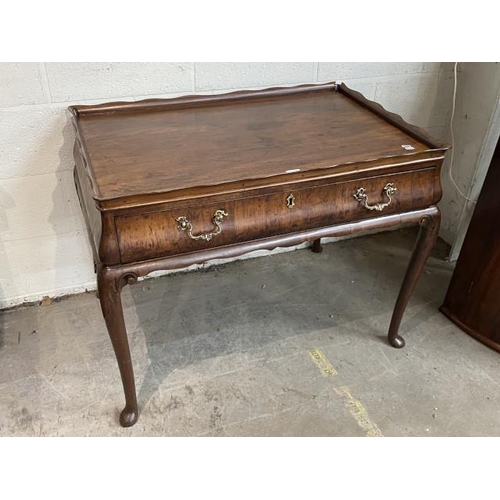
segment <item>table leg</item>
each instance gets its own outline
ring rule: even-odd
[[[321,253],[323,250],[323,248],[321,244],[321,239],[318,239],[314,240],[311,246],[311,251],[315,253]]]
[[[439,211],[434,215],[426,215],[421,218],[419,222],[420,228],[415,247],[406,271],[393,313],[389,329],[388,336],[389,343],[394,347],[399,348],[404,347],[405,343],[404,339],[398,334],[399,327],[406,307],[412,292],[422,272],[426,261],[429,256],[437,238],[441,216]]]
[[[132,426],[138,421],[138,409],[133,369],[123,312],[121,297],[121,290],[125,284],[132,284],[137,280],[136,276],[130,273],[126,274],[102,266],[98,271],[98,285],[99,297],[103,314],[119,367],[125,395],[126,404],[120,416],[120,424],[124,427]]]

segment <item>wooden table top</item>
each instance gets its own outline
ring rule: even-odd
[[[210,96],[194,96],[183,98],[71,107],[93,180],[95,200],[109,200],[131,196],[177,191],[195,186],[209,186],[270,177],[392,157],[406,157],[444,146],[427,139],[423,131],[408,125],[395,115],[410,130],[403,130],[380,113],[366,107],[366,101],[391,116],[381,107],[346,88],[339,92],[335,84]],[[414,149],[407,152],[402,145],[411,145]]]

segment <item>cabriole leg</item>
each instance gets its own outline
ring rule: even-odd
[[[420,228],[415,247],[406,271],[393,313],[389,329],[388,336],[389,343],[394,347],[401,348],[405,346],[405,341],[398,333],[402,318],[412,292],[423,270],[425,263],[429,256],[437,238],[441,218],[439,210],[435,215],[424,215],[419,222]]]
[[[98,287],[99,297],[103,314],[119,367],[125,395],[126,404],[120,416],[120,424],[124,427],[128,427],[133,425],[137,422],[138,416],[138,410],[133,369],[123,312],[121,297],[121,290],[126,283],[130,284],[136,281],[136,277],[130,274],[124,275],[105,267],[101,267],[98,271]]]

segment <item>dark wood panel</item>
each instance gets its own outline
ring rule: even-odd
[[[500,351],[500,196],[500,142],[496,148],[493,158],[476,206],[441,310],[445,314],[462,328],[491,347]]]
[[[79,153],[75,143],[74,154],[75,159],[74,176],[75,185],[86,224],[89,235],[95,263],[99,262],[98,250],[101,239],[102,229],[102,219],[101,214],[96,207],[92,195],[92,185],[82,157]]]

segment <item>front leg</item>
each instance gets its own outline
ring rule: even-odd
[[[103,314],[119,367],[125,395],[126,405],[120,416],[120,424],[124,427],[132,426],[138,421],[138,410],[133,369],[123,312],[121,297],[121,290],[125,284],[131,284],[138,280],[136,276],[129,273],[124,275],[118,270],[101,266],[98,271],[98,287],[99,297]]]
[[[406,271],[393,313],[389,329],[388,336],[389,343],[394,347],[399,348],[404,347],[405,343],[404,339],[398,334],[399,327],[408,302],[412,292],[423,270],[426,261],[429,256],[437,238],[441,216],[439,211],[436,206],[437,213],[430,215],[424,215],[419,222],[420,228],[415,247]]]

